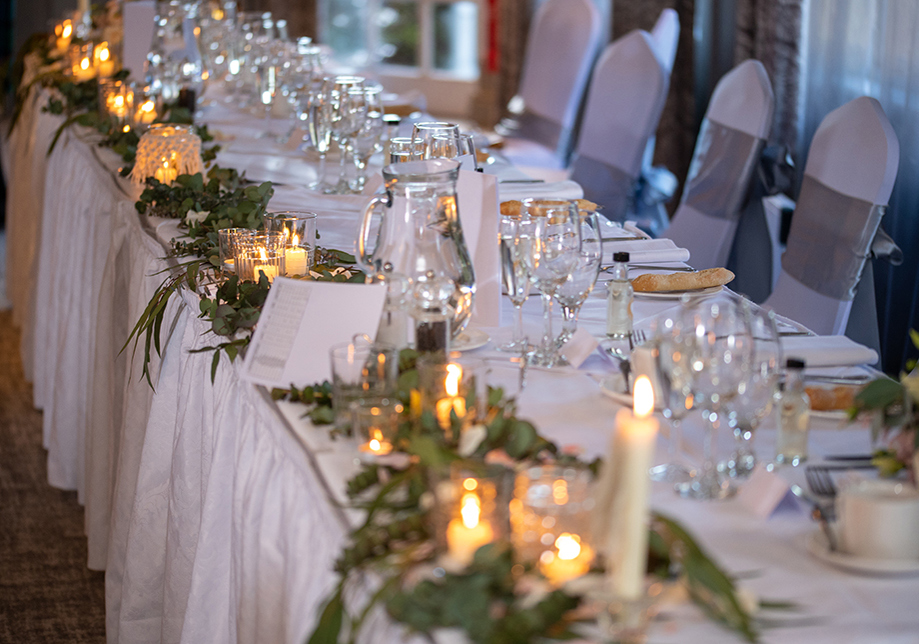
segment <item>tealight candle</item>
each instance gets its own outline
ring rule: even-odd
[[[72,37],[73,29],[72,22],[69,20],[65,20],[62,24],[57,26],[55,30],[56,38],[56,50],[62,52],[66,52],[70,45]]]
[[[178,170],[173,162],[171,164],[169,159],[164,159],[161,167],[158,168],[154,174],[154,178],[160,182],[167,185],[172,183],[178,177]]]
[[[272,282],[279,274],[279,266],[268,264],[253,264],[253,277],[256,282],[260,279],[260,271],[264,273],[269,282]]]
[[[295,233],[291,240],[291,244],[285,250],[285,259],[286,271],[288,275],[307,275],[308,271],[308,256],[307,249],[299,247],[299,236]]]
[[[449,556],[461,565],[465,566],[471,563],[475,553],[480,547],[489,543],[494,539],[494,532],[489,522],[481,518],[482,505],[478,495],[474,492],[479,483],[474,479],[468,478],[463,481],[464,492],[461,502],[460,517],[452,519],[448,525],[446,535]]]
[[[460,365],[451,363],[446,365],[447,374],[444,381],[444,388],[447,396],[437,401],[435,405],[435,416],[441,428],[448,430],[451,426],[451,412],[455,412],[459,419],[463,419],[466,414],[466,406],[465,399],[459,395],[460,384],[463,371]]]
[[[135,113],[135,123],[142,124],[148,124],[153,123],[157,115],[154,101],[150,100],[146,100],[138,106],[137,110]]]
[[[543,575],[547,577],[552,584],[558,586],[569,580],[582,576],[588,572],[594,556],[594,552],[586,543],[582,543],[580,536],[576,534],[561,533],[554,543],[555,549],[546,551],[541,555],[539,562],[539,568]]]
[[[649,513],[648,502],[650,481],[649,472],[652,461],[659,421],[651,416],[654,406],[654,397],[651,383],[647,376],[639,376],[634,386],[633,411],[626,409],[618,411],[612,452],[614,461],[611,465],[616,471],[618,511],[610,528],[610,543],[609,554],[613,591],[620,599],[636,600],[644,594],[644,579],[647,566]]]
[[[114,61],[112,60],[111,53],[107,42],[102,42],[93,52],[93,61],[99,76],[105,78],[114,75]]]
[[[359,446],[359,451],[378,456],[389,454],[393,450],[393,445],[384,438],[382,431],[378,428],[372,428],[370,431],[370,436],[367,442]]]
[[[81,59],[80,64],[73,66],[73,75],[75,80],[79,82],[86,81],[94,78],[96,74],[96,70],[92,67],[90,59],[87,56]]]

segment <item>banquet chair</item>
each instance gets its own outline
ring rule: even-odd
[[[824,118],[813,137],[782,263],[782,270],[775,288],[764,304],[780,314],[794,319],[818,334],[842,334],[846,329],[853,302],[869,251],[892,191],[899,164],[899,146],[897,138],[880,104],[876,99],[864,96],[853,100],[831,112]]]
[[[660,61],[668,73],[672,73],[676,55],[680,30],[678,14],[674,9],[664,8],[650,33],[654,47]]]
[[[651,35],[644,31],[634,30],[608,46],[599,59],[593,73],[570,175],[571,179],[582,186],[585,198],[600,205],[605,216],[614,221],[624,221],[631,207],[636,181],[641,173],[646,146],[657,128],[669,85],[669,75],[655,52]]]
[[[537,9],[528,38],[519,93],[510,103],[523,105],[514,109],[519,113],[496,130],[506,137],[502,154],[515,164],[558,169],[567,167],[576,124],[590,72],[600,46],[601,30],[601,15],[591,0],[547,0]]]
[[[774,95],[766,70],[759,61],[747,60],[736,66],[719,81],[710,100],[695,147],[681,201],[670,226],[663,235],[690,251],[690,262],[697,270],[723,266],[727,261],[752,176],[770,130],[774,108]]]

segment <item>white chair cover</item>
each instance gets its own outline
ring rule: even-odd
[[[518,127],[506,141],[503,154],[516,164],[555,168],[566,168],[577,118],[591,69],[600,45],[601,27],[600,13],[590,0],[547,0],[537,11],[530,30],[519,92],[525,107],[518,119]]]
[[[594,70],[570,177],[582,186],[586,198],[603,206],[602,213],[612,220],[623,221],[628,210],[636,181],[642,170],[643,155],[649,139],[657,128],[669,85],[669,75],[655,53],[652,38],[647,32],[635,30],[609,45],[601,56]]]
[[[891,194],[899,163],[899,146],[897,138],[879,102],[871,97],[860,97],[836,109],[825,117],[813,138],[782,265],[782,271],[775,289],[765,303],[783,315],[791,317],[819,334],[840,334],[845,330],[856,289],[870,247]]]
[[[679,19],[676,10],[665,7],[651,31],[651,37],[658,57],[667,72],[671,74],[674,65],[680,31]]]
[[[755,166],[770,129],[774,107],[774,96],[768,76],[762,64],[754,60],[747,60],[734,68],[719,81],[711,98],[695,148],[680,206],[665,234],[679,246],[690,249],[692,265],[698,269],[724,266],[728,258],[742,207]]]
[[[155,28],[156,4],[155,0],[135,0],[131,2],[123,3],[123,66],[131,72],[132,78],[142,81],[145,77],[147,56],[151,48]]]

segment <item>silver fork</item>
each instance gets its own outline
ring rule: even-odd
[[[636,329],[638,330],[633,330],[632,335],[633,341],[635,345],[641,345],[647,342],[647,332],[642,329]]]
[[[805,470],[805,477],[809,486],[812,491],[819,496],[826,497],[835,497],[837,493],[836,487],[833,481],[829,469],[822,466],[812,465],[814,466],[807,466]]]

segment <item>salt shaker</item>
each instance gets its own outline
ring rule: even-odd
[[[804,360],[788,359],[786,363],[786,377],[784,388],[776,394],[778,429],[776,447],[776,462],[796,466],[807,459],[810,400],[805,390],[803,376]]]

